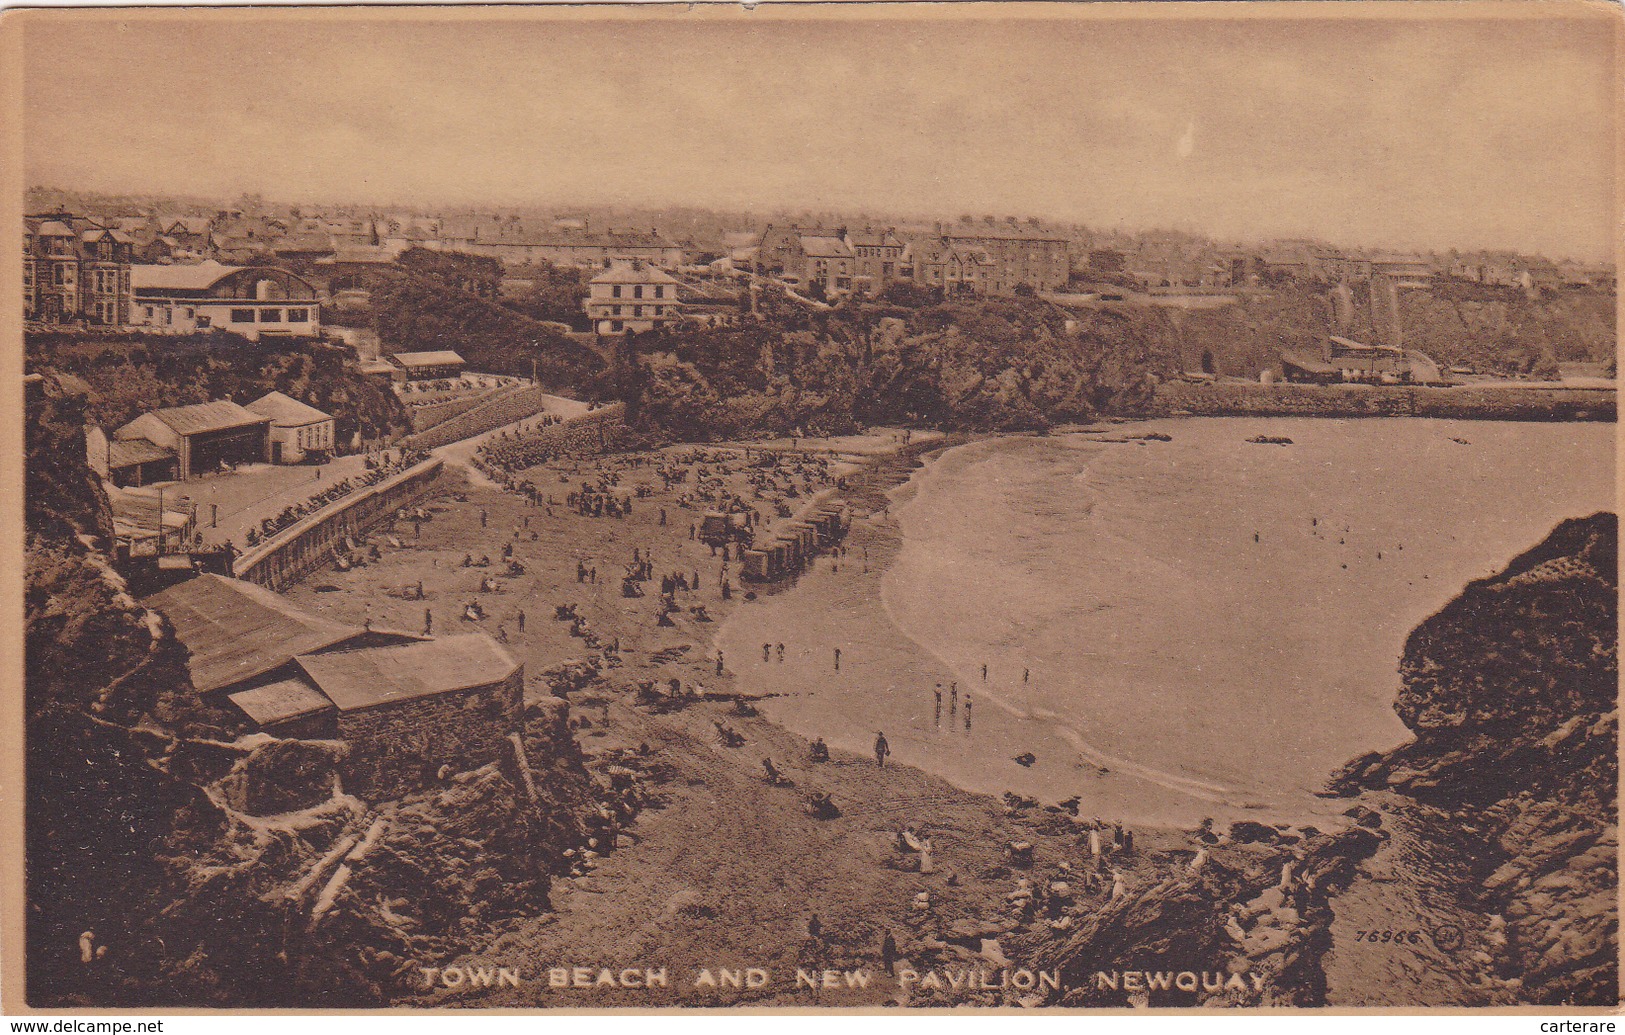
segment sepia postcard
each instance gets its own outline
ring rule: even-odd
[[[1606,3],[1277,4],[717,4],[12,10],[0,19],[6,222],[23,247],[5,255],[8,502],[4,799],[3,1001],[8,1012],[256,1010],[883,1011],[1609,1010],[1619,1008],[1617,279],[1620,10]]]

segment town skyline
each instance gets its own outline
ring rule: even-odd
[[[697,17],[668,12],[634,21],[531,12],[525,17],[371,21],[349,15],[314,32],[309,11],[200,18],[159,12],[90,13],[25,24],[25,174],[28,182],[104,192],[355,199],[351,204],[413,207],[692,207],[732,212],[871,211],[952,221],[962,213],[1029,216],[1114,233],[1184,232],[1231,242],[1305,237],[1357,248],[1514,251],[1594,262],[1613,258],[1612,36],[1577,11],[1539,21],[1495,15],[1440,23],[1371,18],[1212,18],[824,19],[707,10]],[[148,57],[178,30],[191,46],[249,54],[237,81],[222,84],[210,69]],[[271,25],[301,41],[293,51],[263,52],[254,42]],[[1563,106],[1542,97],[1550,82],[1569,84]],[[150,89],[121,89],[132,74]]]

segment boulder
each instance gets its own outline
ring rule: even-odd
[[[1256,843],[1273,844],[1279,840],[1279,831],[1262,823],[1246,820],[1233,822],[1229,831],[1229,839],[1238,843]]]
[[[221,790],[232,807],[250,815],[273,815],[313,807],[333,795],[335,773],[347,753],[346,744],[337,741],[270,740],[243,757],[220,783]]]

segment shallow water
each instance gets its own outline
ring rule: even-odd
[[[964,686],[1013,717],[1048,725],[1085,759],[1186,798],[1284,808],[1322,786],[1328,773],[1355,755],[1400,744],[1408,735],[1393,713],[1398,659],[1409,631],[1462,590],[1540,540],[1559,520],[1613,507],[1613,426],[1417,420],[1183,419],[1132,425],[1109,434],[997,440],[953,450],[917,477],[913,498],[896,512],[904,535],[902,551],[883,581],[886,611],[895,626],[950,667]],[[1156,431],[1173,435],[1172,442],[1104,444],[1099,439]],[[1290,446],[1249,444],[1258,434],[1290,437]]]
[[[1151,825],[1190,825],[1205,817],[1334,823],[1340,804],[1314,797],[1332,771],[1361,753],[1394,747],[1409,736],[1392,712],[1405,636],[1464,587],[1540,541],[1559,520],[1613,506],[1613,424],[1525,424],[1415,420],[1213,419],[1162,420],[1114,428],[1106,435],[1005,438],[949,450],[894,492],[890,514],[855,522],[845,562],[825,557],[791,589],[748,602],[722,623],[717,640],[745,691],[773,695],[762,707],[776,721],[838,749],[866,755],[884,730],[895,761],[929,770],[973,791],[1020,793],[1053,802],[1080,795],[1085,814]],[[1174,441],[1109,444],[1099,440],[1157,431]],[[761,644],[787,642],[786,660],[762,661]],[[1246,443],[1259,434],[1293,438],[1290,447]],[[974,728],[966,728],[965,698],[975,705]]]

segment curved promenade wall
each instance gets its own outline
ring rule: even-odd
[[[401,507],[407,506],[426,495],[440,476],[443,460],[433,457],[372,486],[359,490],[289,527],[269,541],[238,556],[234,566],[235,577],[281,592],[331,560],[335,549],[345,537],[361,535],[380,524]]]

